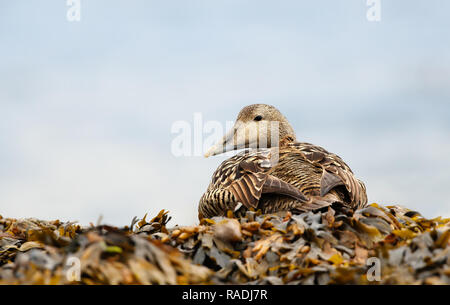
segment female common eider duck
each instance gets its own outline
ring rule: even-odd
[[[224,161],[214,173],[210,185],[201,198],[199,204],[199,218],[227,215],[228,210],[241,212],[251,208],[256,209],[261,209],[263,213],[274,213],[283,211],[302,212],[318,209],[337,203],[353,209],[361,208],[366,205],[367,201],[366,189],[364,183],[357,179],[349,167],[340,157],[312,144],[297,142],[294,131],[285,117],[273,106],[261,104],[256,104],[245,107],[241,110],[233,127],[217,144],[210,148],[205,157],[211,156],[234,150],[250,147],[255,147],[259,149],[248,149]]]

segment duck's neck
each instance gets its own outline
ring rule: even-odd
[[[283,137],[282,137],[279,143],[279,147],[283,147],[288,145],[289,143],[294,142],[295,142],[296,138],[295,140],[295,134],[294,136],[292,135],[287,135]]]
[[[285,118],[284,120],[280,120],[279,131],[279,139],[282,140],[289,141],[291,138],[292,140],[290,141],[295,141],[296,139],[295,133],[293,128],[290,124]]]

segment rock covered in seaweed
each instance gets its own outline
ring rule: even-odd
[[[373,204],[355,212],[337,206],[319,211],[294,215],[290,213],[265,215],[258,211],[249,211],[243,217],[235,218],[231,213],[226,217],[203,219],[200,225],[166,228],[170,218],[164,209],[150,221],[133,219],[130,227],[118,228],[105,225],[82,227],[74,223],[49,222],[32,219],[0,219],[0,283],[45,284],[279,284],[450,284],[450,219],[425,219],[419,213],[395,206],[385,207]],[[80,281],[69,281],[67,274],[72,265],[68,264],[70,258],[80,259]],[[367,262],[377,262],[380,268],[380,280],[370,274],[371,265]]]

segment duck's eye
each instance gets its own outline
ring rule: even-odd
[[[261,121],[262,120],[262,116],[260,115],[259,115],[255,117],[254,120],[255,121]]]

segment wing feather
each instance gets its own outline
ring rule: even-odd
[[[327,151],[321,147],[306,143],[291,142],[286,147],[290,149],[295,148],[303,158],[315,166],[322,168],[323,172],[321,180],[320,191],[321,196],[324,196],[337,186],[343,185],[347,191],[352,204],[356,206],[364,206],[367,202],[367,197],[365,192],[365,188],[361,186],[361,182],[357,180],[349,166],[338,156]]]
[[[253,151],[246,151],[231,158],[223,162],[216,172],[213,176],[212,187],[215,189],[219,188],[223,189],[227,189],[235,196],[236,200],[240,202],[248,208],[257,208],[260,199],[263,193],[276,193],[286,195],[302,202],[308,202],[309,200],[299,189],[269,174],[270,169],[272,168],[271,157],[271,150],[255,150]],[[223,177],[226,174],[227,178]]]

